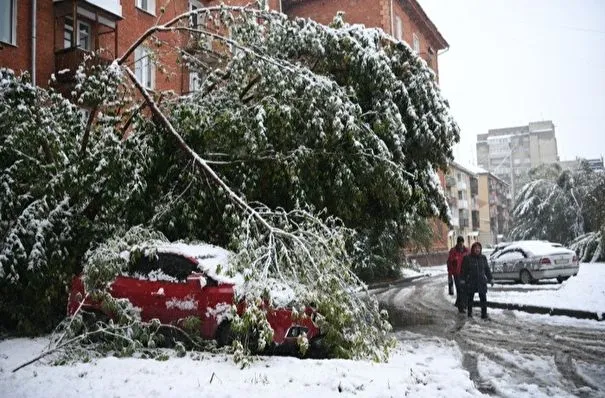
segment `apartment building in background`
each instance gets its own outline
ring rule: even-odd
[[[510,225],[510,214],[512,211],[512,202],[508,184],[503,180],[492,173],[477,167],[476,174],[478,181],[478,195],[477,197],[478,209],[479,233],[478,240],[483,246],[492,245],[506,240],[508,236]]]
[[[445,192],[452,218],[450,230],[448,234],[448,244],[450,248],[455,246],[457,237],[462,236],[465,240],[465,244],[469,246],[478,241],[485,247],[498,243],[506,239],[509,231],[511,205],[511,198],[508,184],[498,177],[480,167],[474,166],[463,166],[453,161],[448,170],[446,176],[446,187]]]
[[[478,165],[507,183],[510,188],[511,195],[514,199],[516,193],[527,180],[527,174],[530,169],[541,165],[559,162],[557,143],[555,135],[555,127],[552,121],[541,121],[537,122],[531,122],[527,125],[514,127],[490,129],[487,134],[478,134],[476,146]]]
[[[452,229],[448,232],[448,248],[455,246],[457,237],[461,236],[465,238],[466,244],[469,248],[472,243],[478,241],[480,224],[479,223],[478,180],[476,174],[471,170],[455,162],[452,162],[445,176],[446,184],[445,192],[447,201],[450,209]]]
[[[573,160],[564,161],[560,161],[559,164],[563,170],[569,170],[573,171],[579,169],[582,163],[585,163],[592,171],[605,172],[604,160],[602,156],[600,158],[590,159],[581,158],[577,158]]]

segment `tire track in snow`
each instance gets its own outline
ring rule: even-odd
[[[596,367],[598,375],[605,379],[605,343],[602,329],[549,324],[532,321],[530,317],[518,318],[513,311],[490,311],[491,320],[486,322],[478,319],[468,321],[465,314],[459,314],[452,304],[453,297],[447,296],[446,277],[442,276],[427,278],[375,293],[383,307],[389,310],[391,322],[395,330],[406,330],[432,338],[436,337],[456,341],[463,354],[463,365],[480,391],[492,395],[502,395],[502,391],[495,386],[503,381],[485,380],[479,369],[482,361],[486,360],[508,372],[516,383],[533,384],[546,395],[553,393],[553,370],[558,378],[555,388],[574,396],[593,397],[605,397],[605,387],[592,382],[590,378],[584,377],[574,364],[580,362]],[[535,361],[554,364],[549,372],[545,370],[542,375],[527,367]],[[518,363],[505,353],[514,353],[522,363]],[[478,318],[478,309],[474,307],[474,315]]]

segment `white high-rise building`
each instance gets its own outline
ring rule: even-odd
[[[544,164],[557,163],[559,159],[555,134],[555,127],[552,121],[542,121],[538,122],[531,122],[527,125],[523,126],[494,129],[490,129],[487,134],[477,134],[477,159],[478,165],[508,183],[513,198],[520,188],[527,180],[527,174],[530,169]]]

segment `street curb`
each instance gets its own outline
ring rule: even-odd
[[[412,276],[414,277],[401,278],[396,280],[371,284],[367,285],[368,290],[372,290],[374,289],[392,286],[396,286],[404,283],[413,281],[417,279],[418,279],[430,276],[427,274],[422,274],[424,275]]]
[[[582,319],[586,319],[599,321],[603,321],[603,313],[587,311],[566,309],[546,307],[509,303],[504,303],[489,301],[487,301],[487,307],[494,308],[521,311],[534,314],[545,314],[553,316],[567,316]],[[473,301],[473,307],[480,307],[480,301]]]

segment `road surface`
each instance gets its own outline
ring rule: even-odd
[[[436,275],[401,285],[374,290],[382,306],[389,311],[391,323],[398,338],[403,340],[418,339],[437,339],[455,342],[461,351],[463,365],[479,390],[488,395],[517,397],[524,396],[556,396],[605,397],[605,329],[594,321],[594,329],[587,320],[574,325],[543,322],[544,317],[519,316],[513,311],[487,309],[491,320],[484,321],[479,318],[480,308],[474,308],[474,319],[468,319],[466,313],[461,315],[453,305],[454,297],[447,295],[447,275]]]

